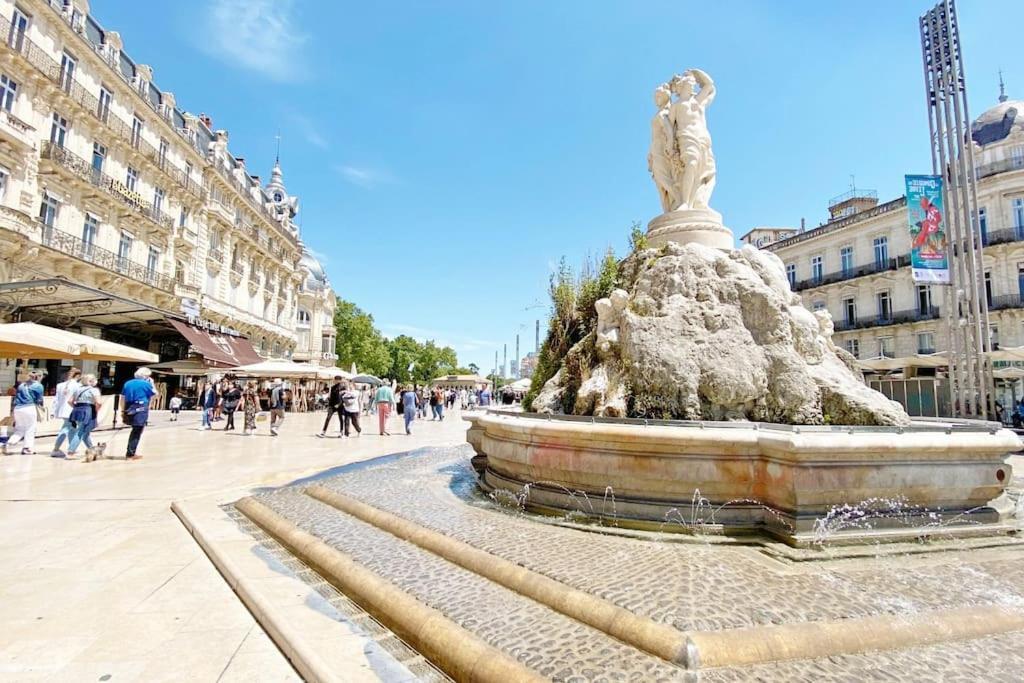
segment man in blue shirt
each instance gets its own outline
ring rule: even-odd
[[[136,451],[148,418],[150,399],[156,394],[151,378],[151,370],[146,367],[139,367],[135,373],[135,378],[126,382],[122,390],[122,395],[124,402],[124,423],[131,426],[126,453],[126,459],[130,461],[141,459],[142,455],[137,455]]]

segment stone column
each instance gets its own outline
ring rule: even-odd
[[[101,338],[101,328],[93,325],[81,324],[79,333],[97,339]],[[98,361],[94,360],[84,360],[79,362],[82,370],[83,374],[98,374]]]

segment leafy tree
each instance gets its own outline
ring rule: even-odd
[[[472,374],[477,375],[479,374],[479,366],[473,362],[468,365],[468,374]]]
[[[334,320],[334,326],[336,330],[336,351],[340,367],[347,368],[354,362],[360,372],[386,376],[391,363],[386,340],[376,328],[372,316],[361,309],[355,304],[338,297]]]
[[[419,357],[421,349],[421,345],[418,341],[407,335],[400,335],[387,343],[390,357],[388,376],[404,383],[412,381],[413,377],[409,369],[412,365],[415,370],[415,364]]]

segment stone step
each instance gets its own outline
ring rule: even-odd
[[[448,623],[443,628],[463,629],[486,645],[547,680],[645,680],[687,681],[694,674],[638,649],[380,529],[310,497],[297,489],[287,489],[256,497],[254,505],[242,500],[238,508],[281,542],[289,527],[298,528],[302,546],[292,548],[300,558],[319,541],[338,551],[353,562],[352,571],[367,571],[383,582],[367,596],[377,604],[361,604],[364,608],[391,628],[390,619],[403,615],[387,614],[388,610],[403,609],[401,600],[389,600],[388,585],[420,605],[439,612]],[[457,679],[464,677],[453,671],[444,651],[436,658],[424,652],[433,662]],[[456,649],[470,649],[472,643],[460,641]],[[398,630],[416,648],[420,645]],[[348,595],[359,604],[362,596]],[[269,513],[260,518],[260,507]]]

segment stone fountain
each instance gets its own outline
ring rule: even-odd
[[[709,75],[694,68],[657,87],[648,164],[665,212],[648,223],[647,243],[620,263],[618,289],[597,302],[597,330],[579,343],[590,363],[583,369],[570,417],[561,415],[567,381],[561,370],[551,378],[530,407],[536,415],[491,414],[475,418],[467,440],[483,458],[481,482],[485,488],[524,492],[526,506],[545,513],[579,509],[579,498],[615,495],[617,524],[661,525],[674,514],[687,518],[713,513],[713,525],[727,532],[763,531],[796,544],[810,542],[839,510],[861,510],[860,522],[832,535],[834,541],[941,533],[1006,532],[1012,507],[1003,493],[1012,476],[1005,456],[1021,447],[1016,435],[993,422],[913,422],[901,406],[866,386],[852,356],[833,345],[830,314],[806,310],[790,288],[782,263],[775,255],[749,246],[734,248],[732,234],[709,204],[717,173],[705,115],[716,93]]]
[[[437,681],[648,680],[714,683],[739,680],[872,680],[896,670],[910,680],[931,680],[937,671],[968,680],[998,679],[1024,647],[1024,563],[1013,531],[1011,470],[1004,457],[1021,446],[1015,435],[990,422],[912,421],[899,406],[865,387],[848,356],[832,345],[830,319],[809,313],[789,289],[778,258],[749,248],[736,250],[720,216],[708,207],[716,171],[703,115],[715,92],[710,78],[695,69],[658,88],[650,162],[665,213],[650,222],[648,243],[620,263],[618,288],[597,302],[594,328],[567,355],[587,360],[553,376],[528,412],[474,414],[465,445],[392,453],[392,439],[364,442],[356,458],[376,450],[382,457],[339,467],[277,489],[258,490],[227,508],[243,531],[208,526],[217,513],[189,514],[190,501],[174,506],[227,580],[308,680],[352,680],[356,660],[358,678]],[[522,508],[558,515],[554,519],[522,514]]]

